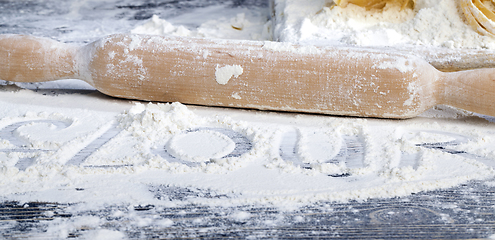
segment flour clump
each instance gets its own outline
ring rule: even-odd
[[[241,66],[237,65],[229,65],[221,67],[216,66],[215,76],[217,83],[224,85],[228,83],[232,77],[236,78],[240,76],[243,72],[243,68]]]

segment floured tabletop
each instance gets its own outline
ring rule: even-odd
[[[42,83],[15,83],[0,80],[0,237],[8,239],[66,238],[115,239],[162,238],[390,238],[487,238],[495,236],[494,209],[495,177],[495,118],[440,105],[415,118],[404,120],[392,120],[246,110],[197,106],[178,103],[149,103],[113,98],[103,95],[87,84],[76,79]],[[69,44],[82,45],[115,33],[156,34],[217,39],[229,38],[270,42],[282,33],[281,28],[298,24],[276,20],[273,12],[289,11],[288,5],[299,1],[275,1],[276,7],[263,0],[187,1],[51,1],[0,1],[0,34],[25,34],[50,38]],[[449,67],[449,71],[492,66],[488,41],[485,49],[465,49],[419,46],[363,46],[396,50],[425,57],[430,63]],[[329,33],[309,27],[300,44],[317,44],[315,39]],[[318,27],[317,18],[334,10],[327,2],[314,16],[301,21]],[[416,4],[426,12],[431,1],[417,0]],[[376,37],[381,34],[376,30],[367,33]]]

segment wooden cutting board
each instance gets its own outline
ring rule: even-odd
[[[308,46],[297,46],[284,43],[225,40],[213,40],[173,37],[119,34],[107,37],[85,46],[75,46],[61,43],[48,39],[19,35],[0,35],[0,79],[19,82],[37,82],[72,78],[84,80],[105,94],[116,97],[149,101],[172,102],[176,101],[188,104],[284,111],[303,112],[370,117],[393,118],[406,118],[413,117],[438,104],[444,104],[487,115],[495,115],[495,68],[479,69],[446,73],[436,69],[424,59],[413,55],[393,50],[344,47],[331,47],[319,48]]]

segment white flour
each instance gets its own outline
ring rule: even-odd
[[[10,95],[24,96],[31,101],[74,101],[72,96],[48,97],[25,91],[17,92],[2,92],[2,104],[9,107],[3,110],[0,121],[2,141],[0,152],[0,182],[4,199],[69,202],[76,198],[91,205],[112,204],[130,201],[135,204],[167,204],[167,200],[156,200],[148,190],[150,186],[165,185],[205,189],[229,196],[228,198],[212,199],[197,198],[173,204],[188,203],[223,205],[260,203],[284,206],[323,200],[345,201],[351,199],[402,196],[415,192],[453,186],[471,179],[485,179],[493,176],[495,163],[495,127],[488,122],[453,109],[444,110],[447,115],[398,121],[287,114],[266,114],[254,115],[249,112],[227,111],[232,117],[203,108],[190,109],[178,103],[168,104],[138,104],[121,114],[115,111],[102,112],[78,107],[68,108],[57,106],[37,107],[37,112],[32,112],[32,104],[7,103]],[[473,155],[456,155],[420,145],[441,143],[446,149],[463,150]],[[83,148],[99,144],[85,158],[80,158]],[[80,96],[86,104],[99,104],[106,101]],[[21,169],[18,163],[32,157],[32,163]],[[66,123],[62,130],[54,124],[61,121]],[[424,116],[437,113],[433,109]],[[465,118],[463,126],[457,123]],[[114,135],[108,137],[107,133],[113,131]],[[16,142],[21,140],[26,148]],[[117,107],[122,110],[127,104]],[[77,188],[85,191],[73,191]]]
[[[241,114],[236,120],[234,110],[228,110],[229,117],[212,111],[192,110],[181,104],[136,105],[122,114],[104,107],[103,113],[87,106],[100,106],[103,101],[82,96],[87,104],[79,108],[69,109],[52,103],[65,101],[66,96],[48,97],[23,91],[1,93],[5,108],[1,112],[0,126],[4,129],[0,144],[1,182],[5,198],[46,201],[70,202],[74,196],[61,194],[60,189],[87,188],[88,191],[75,193],[81,201],[96,204],[130,201],[148,204],[159,201],[151,196],[147,189],[150,185],[161,184],[210,190],[229,195],[227,200],[198,199],[198,203],[225,204],[254,203],[305,203],[320,200],[342,200],[400,196],[419,191],[448,187],[472,179],[484,179],[493,176],[495,131],[492,123],[480,123],[477,117],[450,108],[428,111],[425,116],[405,121],[393,121],[368,119],[284,114],[268,115]],[[428,2],[417,0],[417,14],[410,11],[399,12],[389,9],[377,15],[368,16],[361,10],[351,6],[345,9],[325,7],[325,1],[315,1],[307,6],[296,0],[275,1],[275,14],[286,13],[283,17],[273,19],[275,36],[289,36],[290,30],[280,28],[284,26],[303,27],[293,33],[294,41],[326,38],[314,35],[322,29],[339,31],[356,36],[386,28],[405,38],[405,23],[424,15],[424,21],[442,21],[432,19],[428,13],[440,5],[452,14],[452,1]],[[203,37],[223,37],[234,30],[234,38],[263,39],[271,25],[261,17],[247,11],[229,19],[211,20],[196,29],[186,29],[155,17],[143,25],[135,28],[132,32]],[[215,80],[220,84],[225,84],[244,73],[241,66],[217,66]],[[50,107],[33,107],[31,103],[8,102],[9,95],[41,102],[46,101]],[[470,154],[456,155],[430,148],[428,144],[441,144],[447,149],[465,151]],[[292,51],[290,45],[265,43],[263,47],[279,51]],[[336,38],[340,43],[356,44],[360,42],[344,42],[350,38]],[[306,52],[315,52],[317,47],[300,47]],[[471,119],[472,123],[458,124],[460,118]],[[128,108],[125,103],[116,109]],[[97,187],[112,185],[116,188]],[[101,181],[107,184],[92,184]],[[128,187],[131,191],[121,191]],[[457,21],[453,26],[460,26]]]
[[[261,13],[254,13],[246,9],[245,12],[240,13],[231,18],[221,17],[204,22],[197,29],[190,29],[183,25],[176,26],[164,19],[161,19],[155,15],[147,22],[132,29],[130,33],[141,34],[169,35],[193,37],[215,38],[224,39],[238,39],[261,40],[269,40],[271,37],[271,33],[269,29],[270,25],[267,21],[267,17]]]
[[[467,22],[456,0],[417,0],[414,9],[406,9],[402,11],[396,6],[386,7],[383,11],[379,10],[367,11],[363,8],[350,4],[345,8],[333,6],[330,0],[273,0],[273,15],[271,20],[267,21],[263,15],[255,15],[251,12],[240,13],[230,18],[221,17],[216,20],[209,20],[196,29],[190,29],[182,25],[176,26],[169,22],[156,16],[142,25],[136,27],[130,32],[135,33],[196,37],[265,40],[271,40],[312,45],[343,45],[378,46],[417,45],[452,48],[482,48],[495,49],[495,42],[493,38],[481,35],[474,31]]]
[[[467,112],[443,106],[428,111],[417,118],[401,121],[339,117],[317,115],[263,112],[189,106],[179,104],[131,104],[127,101],[77,94],[48,96],[10,86],[3,86],[0,96],[0,170],[1,199],[5,201],[77,203],[77,208],[90,210],[111,205],[138,205],[175,206],[183,204],[231,205],[270,204],[283,209],[319,201],[365,200],[371,198],[406,196],[412,193],[454,186],[470,180],[492,178],[495,173],[495,126],[493,122]],[[262,15],[257,15],[248,10],[231,16],[210,19],[196,28],[177,26],[156,16],[131,32],[150,34],[167,34],[196,37],[266,40],[272,39],[318,45],[338,44],[373,45],[421,44],[430,46],[478,48],[494,48],[493,40],[479,35],[465,24],[454,0],[417,0],[416,9],[399,12],[389,9],[371,14],[351,6],[345,9],[332,8],[323,0],[275,0],[275,17],[270,22]],[[51,222],[47,234],[55,232],[64,238],[70,229],[86,228],[98,230],[85,232],[85,238],[123,238],[123,233],[98,229],[102,221],[99,217],[74,217],[67,221],[57,219]],[[159,186],[169,186],[208,191],[227,197],[213,198],[196,197],[180,200],[158,199],[150,190]],[[220,84],[226,84],[242,74],[242,66],[218,66],[216,80]],[[271,44],[267,41],[265,48],[280,51],[294,51],[289,44]],[[250,213],[240,211],[232,214],[230,218],[240,221],[250,217]],[[135,217],[133,224],[150,227],[152,220]],[[153,223],[164,227],[173,226],[173,220],[166,219]],[[301,47],[306,52],[318,51],[313,46]],[[236,92],[232,97],[242,99]],[[57,86],[56,82],[45,86]]]
[[[495,40],[490,37],[483,36],[474,31],[467,23],[457,0],[417,0],[414,10],[408,9],[400,12],[398,7],[390,7],[383,10],[367,11],[350,3],[346,8],[332,7],[329,0],[275,0],[274,7],[275,11],[274,22],[274,38],[280,41],[284,41],[323,45],[336,44],[371,46],[418,45],[452,48],[486,48],[495,49]]]
[[[235,143],[227,136],[219,132],[208,130],[201,130],[200,131],[188,132],[174,137],[167,143],[166,150],[174,157],[190,161],[199,162],[205,162],[211,159],[219,159],[226,156],[235,149]]]
[[[269,21],[263,14],[259,15],[247,10],[232,17],[213,18],[202,24],[197,28],[189,28],[183,25],[174,26],[171,22],[155,16],[147,22],[132,29],[132,33],[150,34],[229,39],[269,40],[306,45],[307,48],[298,48],[298,52],[304,51],[313,52],[319,50],[313,46],[336,45],[379,46],[410,47],[419,46],[446,49],[495,49],[495,39],[481,35],[471,28],[467,22],[457,0],[417,0],[414,9],[406,9],[402,11],[396,6],[390,6],[382,10],[375,10],[367,11],[363,8],[350,4],[345,8],[334,6],[330,0],[273,0],[272,17]],[[274,44],[266,41],[264,48],[280,51],[295,51],[291,45]]]
[[[215,70],[215,77],[218,84],[224,85],[228,83],[231,78],[236,78],[240,76],[243,72],[243,68],[241,66],[237,65],[226,65],[228,66],[217,67]]]

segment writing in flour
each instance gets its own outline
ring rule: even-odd
[[[139,201],[159,204],[160,200],[142,193],[151,184],[210,189],[222,194],[237,193],[226,199],[201,199],[202,204],[297,203],[324,200],[342,200],[400,196],[419,191],[451,186],[473,179],[484,179],[493,176],[495,127],[491,124],[478,124],[479,120],[462,125],[450,120],[420,118],[397,122],[383,120],[319,116],[263,115],[237,119],[221,114],[192,110],[181,104],[138,104],[121,114],[115,112],[102,115],[99,111],[66,109],[45,107],[39,113],[19,114],[15,112],[31,111],[31,105],[9,103],[17,111],[2,110],[3,117],[0,121],[0,182],[5,196],[19,197],[19,193],[29,193],[22,196],[42,201],[63,200],[69,196],[55,194],[51,189],[56,185],[64,195],[65,186],[79,186],[98,181],[92,188],[98,195],[78,193],[79,201],[104,201],[110,203],[131,197]],[[452,109],[456,119],[470,116]],[[69,119],[69,124],[59,127],[55,124],[59,120]],[[134,186],[131,192],[121,191],[119,186]],[[113,189],[98,190],[99,186],[111,186]],[[70,96],[53,97],[62,100]],[[457,150],[466,154],[451,154]],[[22,145],[16,144],[18,140],[25,141]],[[103,179],[97,176],[112,176]],[[63,133],[63,138],[55,138]],[[19,162],[25,162],[21,168]]]
[[[168,142],[167,149],[171,154],[178,158],[198,162],[206,162],[212,159],[218,159],[224,157],[234,150],[236,144],[229,137],[217,131],[200,130],[196,131],[192,131],[175,136]]]
[[[181,104],[140,104],[130,107],[123,102],[109,104],[101,111],[85,106],[79,109],[50,106],[37,106],[33,113],[33,104],[12,103],[8,100],[13,96],[60,103],[77,96],[42,96],[29,92],[3,92],[0,99],[7,107],[0,109],[0,181],[5,199],[70,202],[77,198],[81,202],[111,204],[120,202],[125,199],[148,204],[163,204],[163,200],[153,198],[149,192],[149,186],[162,185],[211,190],[230,197],[223,199],[190,199],[183,203],[198,201],[202,204],[305,203],[321,200],[345,201],[351,199],[402,196],[415,192],[452,186],[474,179],[485,179],[493,176],[495,153],[495,129],[493,124],[467,113],[450,108],[440,111],[433,109],[421,117],[400,122],[325,116],[270,114],[243,114],[231,110],[227,115],[218,110],[187,107]],[[230,29],[244,33],[259,33],[267,26],[273,26],[274,38],[294,38],[295,42],[325,37],[329,28],[344,32],[332,35],[342,44],[359,43],[362,35],[374,36],[372,44],[382,42],[381,36],[387,37],[389,43],[407,42],[416,34],[421,34],[423,43],[431,43],[428,37],[428,21],[441,22],[445,14],[430,14],[440,5],[452,10],[451,0],[440,1],[416,0],[418,12],[406,9],[401,12],[384,10],[382,15],[367,16],[350,6],[344,9],[325,8],[324,1],[305,2],[293,0],[293,9],[276,0],[276,13],[286,13],[283,18],[273,18],[273,25],[265,25],[266,21],[255,28],[246,21],[250,16],[237,16]],[[244,70],[239,64],[215,67],[215,81],[219,84],[227,84],[243,74]],[[175,27],[154,17],[143,32],[165,27],[155,33],[191,36],[199,31],[186,31],[185,27]],[[390,27],[384,32],[378,32],[377,26],[406,26],[412,19],[417,19],[414,26],[422,32],[403,31]],[[380,67],[409,71],[410,66],[403,62],[385,64]],[[289,48],[267,42],[263,47],[275,51],[297,51]],[[105,100],[81,96],[89,106],[100,106]],[[93,189],[78,193],[76,197],[67,190],[75,187]],[[301,28],[289,28],[288,20],[302,21]],[[242,99],[242,91],[231,94],[233,100]],[[303,52],[313,53],[315,47],[300,47]],[[300,11],[297,19],[290,9]],[[457,124],[459,117],[465,120],[464,125]],[[139,48],[138,42],[134,42],[131,48]],[[357,33],[347,38],[344,33]],[[202,52],[204,58],[210,57],[207,52]],[[487,40],[479,37],[477,44]],[[116,106],[126,111],[114,111]],[[360,21],[361,14],[366,21]]]

